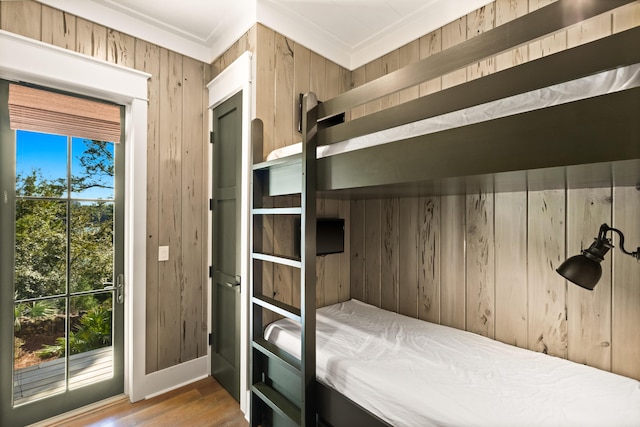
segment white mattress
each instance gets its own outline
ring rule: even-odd
[[[525,112],[615,92],[640,86],[640,63],[629,66],[623,67],[540,89],[472,107],[390,129],[324,146],[317,147],[317,157],[320,158],[422,135],[517,114]],[[274,150],[267,156],[267,160],[272,160],[296,154],[301,152],[301,142]]]
[[[504,344],[475,334],[398,315],[355,300],[317,309],[317,376],[320,381],[340,392],[394,426],[462,425],[467,426],[640,426],[640,382],[621,376],[554,357]],[[269,325],[264,333],[268,340],[295,356],[300,356],[300,325],[284,318]]]

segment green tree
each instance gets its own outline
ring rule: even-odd
[[[100,201],[82,202],[64,200],[69,190],[80,191],[91,188],[112,188],[114,169],[113,154],[108,143],[84,140],[86,146],[79,160],[80,170],[75,173],[69,189],[65,179],[46,180],[40,170],[32,170],[29,174],[16,177],[16,196],[15,291],[18,300],[65,293],[67,281],[67,250],[69,257],[69,285],[72,293],[102,288],[103,283],[111,282],[113,275],[113,232],[114,220],[113,203]],[[74,309],[88,309],[84,305],[90,303],[92,299],[82,298],[83,306]],[[70,225],[70,241],[67,243],[67,229]]]

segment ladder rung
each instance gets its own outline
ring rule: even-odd
[[[273,410],[283,416],[287,418],[295,424],[297,425],[301,425],[301,413],[300,409],[281,394],[263,382],[260,382],[253,385],[252,388],[253,393],[257,396]]]
[[[279,314],[283,316],[291,319],[300,323],[301,321],[301,313],[300,309],[294,307],[271,298],[264,296],[254,296],[252,300],[253,303],[261,306],[275,313]]]
[[[301,268],[302,264],[300,260],[293,258],[286,257],[260,253],[252,253],[253,259],[256,259],[269,262],[278,264],[285,265],[297,268]]]
[[[302,213],[302,207],[290,207],[288,208],[256,208],[251,212],[255,215],[298,215]]]
[[[262,338],[256,338],[253,342],[253,347],[271,359],[279,361],[284,366],[296,374],[300,375],[301,371],[301,361],[294,356]]]

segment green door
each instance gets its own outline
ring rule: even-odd
[[[212,284],[212,374],[229,392],[235,399],[239,400],[240,351],[239,347],[240,331],[240,241],[241,137],[242,93],[240,92],[213,110],[213,166],[212,191],[213,195],[212,256],[213,267]]]
[[[124,147],[120,144],[67,136],[9,129],[7,99],[8,83],[0,80],[0,229],[2,237],[0,249],[0,426],[20,426],[39,421],[123,392],[123,296],[117,286],[123,284],[123,191]]]

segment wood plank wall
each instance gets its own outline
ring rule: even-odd
[[[322,100],[328,99],[351,88],[351,72],[261,24],[257,24],[245,34],[230,48],[211,64],[211,73],[214,78],[246,50],[255,53],[256,69],[256,116],[262,120],[264,125],[264,156],[274,149],[300,142],[301,134],[297,132],[298,109],[298,94],[313,91]],[[347,237],[345,253],[320,257],[317,262],[317,281],[316,298],[318,307],[349,299],[349,281],[349,243]],[[265,263],[264,267],[263,288],[266,295],[299,307],[300,295],[299,272],[293,268]],[[293,255],[293,218],[265,217],[263,225],[263,251],[286,255]],[[346,219],[346,236],[348,236],[350,202],[327,199],[319,199],[317,211],[319,217],[338,217]],[[277,197],[276,206],[283,207],[299,204],[299,196]]]
[[[207,304],[207,237],[206,193],[207,149],[205,135],[207,124],[203,114],[206,110],[206,91],[204,85],[210,80],[210,66],[119,32],[60,11],[34,1],[1,1],[0,6],[0,28],[15,33],[104,60],[147,72],[152,75],[149,82],[147,192],[147,311],[146,372],[154,372],[207,354]],[[158,245],[169,245],[170,261],[157,262]]]
[[[633,259],[616,250],[603,262],[603,277],[593,293],[568,284],[554,271],[565,258],[577,253],[592,242],[601,224],[605,222],[624,231],[630,247],[640,244],[640,187],[606,188],[498,193],[479,193],[451,196],[357,200],[351,201],[351,297],[410,316],[467,330],[514,345],[546,353],[640,379],[640,267]],[[525,46],[454,72],[416,88],[406,90],[399,94],[405,100],[615,33],[640,24],[640,1],[590,20]],[[356,86],[394,69],[396,55],[403,65],[452,46],[489,29],[548,4],[549,0],[498,0],[354,71],[353,79]],[[393,99],[369,104],[352,113],[371,112],[393,103]]]

